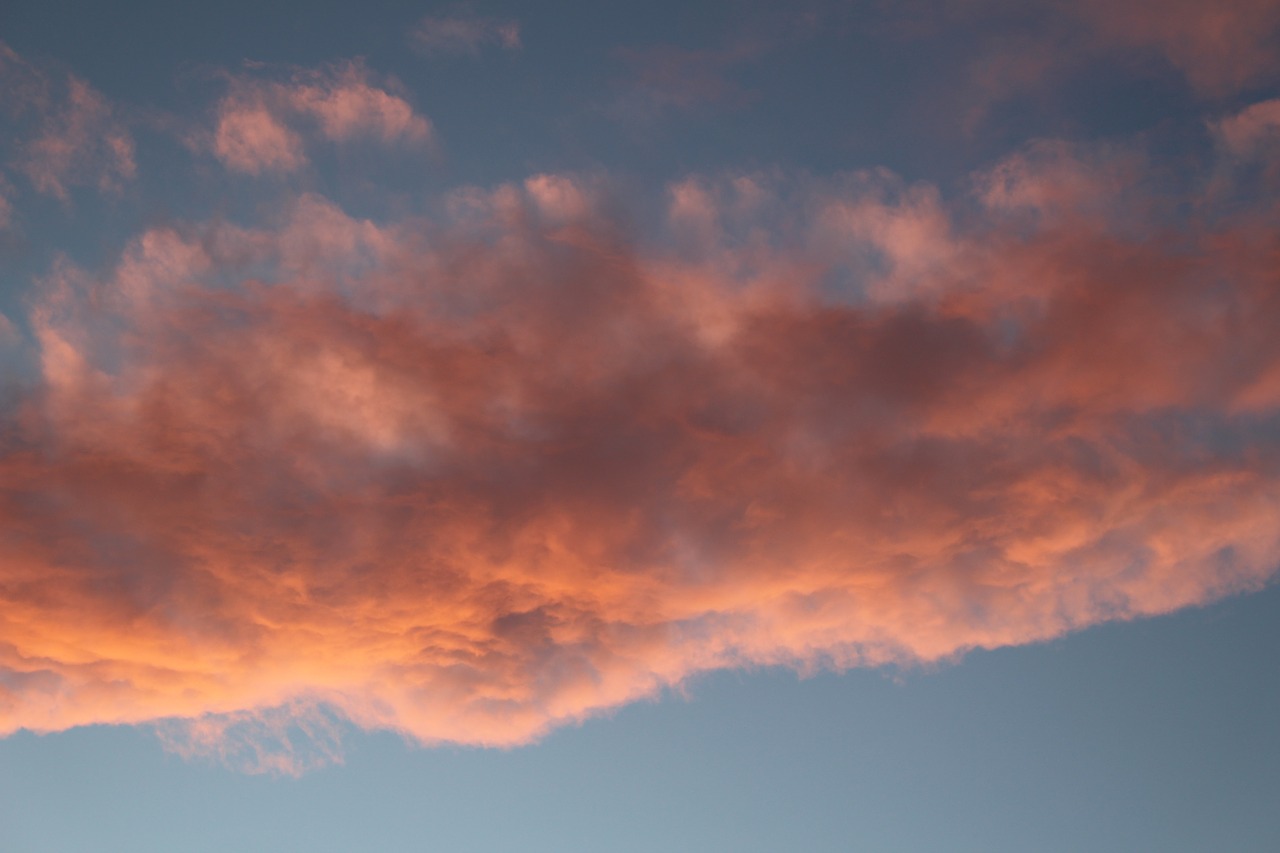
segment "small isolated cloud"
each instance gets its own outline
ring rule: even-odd
[[[429,15],[421,19],[414,27],[410,34],[410,41],[414,48],[425,55],[435,56],[478,55],[483,47],[496,46],[506,50],[518,50],[521,46],[520,26],[518,20],[507,18],[480,16],[466,10],[461,10],[453,14],[440,16]]]
[[[1047,0],[1033,3],[1009,3],[1004,0],[962,0],[950,7],[961,16],[984,17],[1004,34],[985,45],[969,69],[970,125],[981,119],[994,103],[1039,89],[1047,84],[1109,59],[1158,57],[1182,75],[1199,96],[1223,97],[1280,75],[1280,52],[1275,48],[1280,34],[1280,0],[1231,0],[1225,3],[1194,0]]]
[[[220,106],[213,144],[213,152],[229,169],[253,175],[269,172],[288,172],[296,170],[307,162],[301,137],[274,116],[264,104],[245,99],[228,99]]]
[[[427,118],[419,114],[391,81],[377,81],[361,62],[347,62],[315,69],[295,70],[285,81],[267,80],[248,74],[232,77],[230,90],[216,108],[215,126],[208,147],[228,169],[248,174],[288,173],[307,165],[306,137],[314,134],[339,145],[366,139],[385,145],[423,146],[432,140],[432,126]]]
[[[69,189],[76,186],[89,186],[105,192],[119,192],[136,174],[133,138],[103,95],[72,74],[65,75],[65,84],[59,84],[53,76],[33,66],[0,42],[0,85],[6,90],[0,97],[0,105],[14,117],[18,140],[12,166],[26,177],[38,192],[66,200],[69,196]]]

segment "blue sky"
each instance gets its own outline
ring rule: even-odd
[[[1280,250],[1280,2],[927,0],[907,3],[123,4],[12,1],[0,14],[0,848],[7,850],[1141,850],[1270,850],[1276,836],[1276,569],[1280,562],[1280,303],[1274,260]]]

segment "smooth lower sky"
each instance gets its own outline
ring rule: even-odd
[[[99,4],[10,0],[0,8],[0,851],[349,850],[1271,851],[1278,845],[1280,560],[1280,3],[1275,0],[916,0],[905,2]]]

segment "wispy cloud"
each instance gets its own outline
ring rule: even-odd
[[[1274,47],[1280,35],[1280,0],[1242,0],[1210,4],[1195,0],[1084,0],[1077,2],[1010,3],[1005,0],[956,0],[941,4],[903,4],[892,16],[901,23],[934,20],[979,28],[971,38],[975,54],[959,77],[966,89],[958,98],[970,130],[985,118],[996,104],[1048,91],[1093,68],[1126,66],[1144,75],[1172,74],[1182,78],[1199,99],[1223,99],[1251,88],[1280,80],[1280,54]],[[944,22],[916,31],[904,27],[910,38],[946,38]]]
[[[14,210],[11,199],[13,192],[12,187],[2,174],[0,177],[0,231],[9,228],[13,223]]]
[[[650,117],[671,110],[687,110],[712,104],[742,104],[750,97],[747,91],[736,79],[735,74],[743,66],[760,57],[766,51],[762,42],[744,41],[724,48],[694,49],[663,45],[640,48],[623,48],[616,53],[630,70],[620,83],[621,93],[617,110],[627,116]]]
[[[446,15],[429,15],[419,20],[410,33],[410,41],[414,48],[424,54],[433,56],[468,55],[477,56],[484,47],[495,46],[508,51],[521,49],[521,32],[519,22],[511,18],[481,16],[464,7]]]
[[[105,192],[118,192],[136,176],[133,138],[104,96],[74,75],[65,75],[65,86],[59,84],[48,74],[25,61],[9,47],[0,42],[0,82],[5,90],[0,103],[15,119],[20,129],[14,168],[24,174],[36,191],[65,200],[73,186],[90,186]]]
[[[248,98],[234,97],[226,99],[220,107],[213,139],[213,153],[228,169],[249,174],[260,174],[266,172],[289,172],[298,169],[307,162],[301,137],[278,119],[266,105]]]
[[[20,336],[11,320],[6,315],[0,314],[0,349],[16,346],[20,343]]]
[[[1280,150],[1280,99],[1272,99],[1253,104],[1233,115],[1228,116],[1212,124],[1212,128],[1220,143],[1235,159],[1243,161],[1253,160],[1268,150]]]

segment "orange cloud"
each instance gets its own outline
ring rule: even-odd
[[[1266,583],[1280,559],[1280,351],[1274,232],[1243,218],[1123,237],[1069,191],[1090,159],[1053,160],[1039,184],[1030,154],[978,185],[1004,187],[998,199],[1054,199],[1058,216],[1015,206],[962,215],[935,190],[874,173],[816,185],[762,178],[692,179],[671,188],[670,227],[693,241],[628,238],[600,183],[542,174],[521,185],[456,193],[446,222],[381,224],[352,218],[320,196],[301,197],[285,220],[251,229],[215,224],[146,231],[99,277],[62,264],[48,276],[32,316],[43,376],[5,431],[0,477],[0,731],[162,721],[163,738],[180,752],[229,756],[259,769],[294,772],[315,758],[291,741],[292,725],[332,757],[341,719],[427,742],[512,745],[716,668],[751,665],[836,668],[943,660],[972,649],[1035,642],[1103,621],[1161,613]]]

